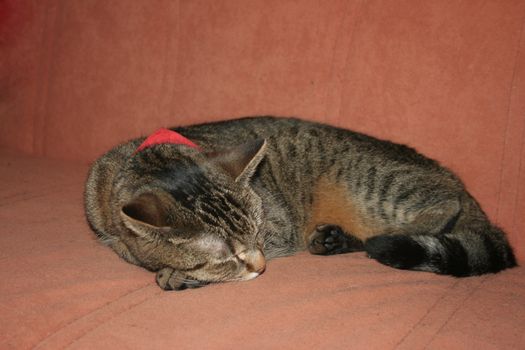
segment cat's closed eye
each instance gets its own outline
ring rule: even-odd
[[[232,255],[232,250],[224,240],[220,238],[208,235],[192,240],[189,244],[193,248],[205,252],[214,258],[219,259],[224,259]]]

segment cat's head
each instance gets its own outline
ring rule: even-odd
[[[266,144],[265,140],[257,140],[224,150],[213,152],[202,152],[185,146],[164,144],[146,149],[134,155],[122,177],[122,198],[119,204],[119,216],[126,235],[122,240],[139,264],[151,270],[158,271],[157,282],[167,271],[171,271],[168,283],[158,282],[164,289],[181,289],[200,286],[209,283],[252,279],[261,274],[265,267],[265,259],[262,251],[263,235],[260,231],[263,218],[262,201],[251,188],[250,180],[265,154]]]

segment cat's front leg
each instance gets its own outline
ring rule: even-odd
[[[342,228],[336,225],[326,224],[316,226],[313,233],[309,236],[308,249],[310,253],[318,255],[329,255],[340,254],[359,251],[364,251],[364,245],[361,240],[343,231]]]
[[[160,288],[164,290],[178,290],[176,291],[184,290],[190,288],[198,288],[209,284],[206,282],[190,279],[181,272],[173,269],[169,267],[165,267],[156,272],[156,281]]]

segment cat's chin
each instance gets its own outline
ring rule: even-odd
[[[251,272],[246,274],[241,278],[243,281],[246,281],[254,279],[260,275],[262,273],[255,272]]]

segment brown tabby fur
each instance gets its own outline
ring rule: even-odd
[[[459,179],[448,170],[408,147],[327,125],[285,118],[255,117],[174,129],[203,148],[198,150],[182,145],[164,144],[154,146],[133,154],[144,138],[136,139],[116,147],[94,162],[86,185],[85,202],[88,221],[101,240],[127,261],[157,272],[157,282],[163,289],[183,289],[218,282],[252,279],[264,271],[266,260],[306,249],[315,254],[335,254],[362,250],[380,262],[397,268],[428,271],[457,276],[467,276],[499,271],[515,265],[514,255],[502,231],[490,223],[478,204],[468,193]]]

